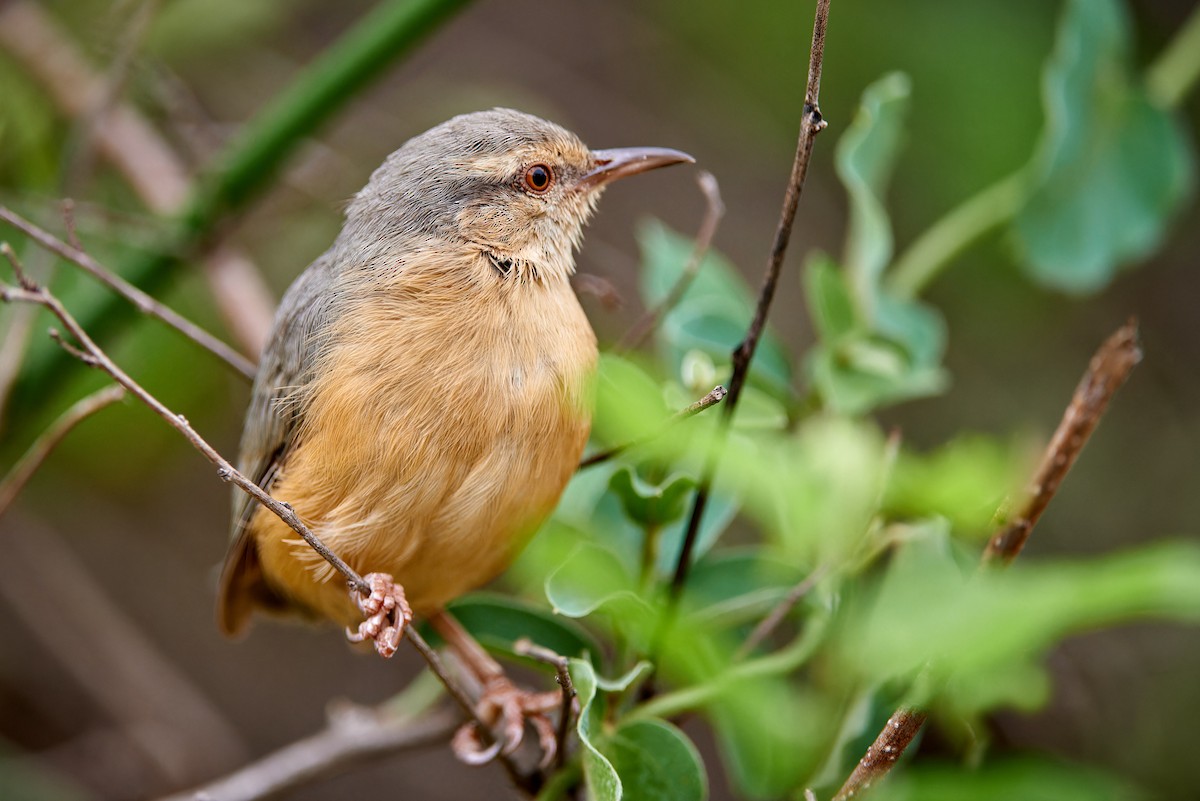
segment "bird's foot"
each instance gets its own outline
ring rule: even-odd
[[[477,717],[500,736],[490,745],[485,745],[477,722],[469,721],[458,730],[452,741],[452,748],[457,757],[466,764],[479,765],[486,763],[501,753],[512,754],[521,744],[524,737],[525,723],[529,722],[537,733],[542,753],[541,768],[549,765],[558,750],[555,728],[547,714],[562,707],[562,695],[557,692],[535,692],[518,688],[504,674],[488,678],[476,707]]]
[[[389,575],[381,573],[371,573],[364,577],[370,586],[370,594],[365,597],[352,588],[351,595],[366,619],[358,626],[357,631],[347,628],[346,636],[352,642],[373,641],[377,652],[386,659],[393,656],[397,650],[405,629],[413,621],[413,613],[407,601],[403,588]]]

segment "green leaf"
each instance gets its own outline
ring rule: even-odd
[[[617,555],[607,548],[594,543],[585,542],[580,544],[566,561],[545,580],[545,594],[556,613],[573,618],[584,618],[602,609],[611,614],[614,620],[625,628],[647,633],[654,617],[654,609],[637,594],[633,580]]]
[[[513,646],[516,641],[527,638],[564,656],[574,657],[586,654],[594,660],[599,660],[603,652],[598,642],[582,627],[549,611],[513,597],[489,593],[475,593],[453,601],[447,608],[460,623],[482,644],[490,650],[502,653],[532,665],[542,664],[532,660],[524,659],[515,653]]]
[[[924,537],[905,544],[899,551],[871,604],[848,615],[840,646],[842,664],[868,681],[879,682],[912,675],[932,664],[935,675],[955,677],[947,692],[953,706],[966,711],[979,710],[998,699],[981,677],[994,676],[1006,668],[1028,671],[1029,658],[1068,634],[1125,621],[1154,617],[1200,622],[1200,549],[1193,545],[1167,544],[1084,563],[1016,565],[1005,571],[976,572],[960,566],[946,538]],[[1034,682],[1028,692],[1044,695],[1044,683]],[[977,698],[969,695],[972,688],[983,691]]]
[[[676,306],[665,314],[658,329],[658,338],[668,369],[679,376],[685,354],[692,350],[704,351],[719,365],[728,365],[733,348],[739,344],[754,313],[754,297],[736,270],[722,255],[710,250],[702,262],[692,282]],[[640,227],[638,237],[642,252],[643,269],[641,274],[642,296],[647,307],[652,307],[666,297],[689,261],[694,244],[692,240],[671,230],[658,221],[651,221]],[[791,376],[790,360],[777,338],[768,329],[760,342],[751,367],[750,378],[778,396],[790,394]]]
[[[600,749],[608,758],[620,779],[624,801],[703,801],[708,795],[707,780],[701,758],[694,744],[674,725],[660,719],[640,719],[621,724],[601,741]]]
[[[1146,797],[1115,777],[1092,770],[1033,759],[1020,759],[989,765],[979,771],[969,771],[958,765],[914,766],[872,789],[871,798],[883,801],[996,801],[1128,801]]]
[[[686,501],[690,498],[695,482],[691,477],[677,473],[660,483],[654,484],[642,478],[634,468],[626,466],[619,469],[611,476],[610,487],[620,500],[627,515],[634,521],[645,527],[659,527],[678,518],[684,513]]]
[[[1194,161],[1181,125],[1168,111],[1155,106],[1132,71],[1130,23],[1119,0],[1069,0],[1060,22],[1056,48],[1044,72],[1043,93],[1046,121],[1041,142],[1030,168],[1031,195],[1014,222],[1023,265],[1032,278],[1046,286],[1073,292],[1094,291],[1106,285],[1119,267],[1142,258],[1159,245],[1168,221],[1191,191]]]
[[[693,561],[700,558],[713,547],[735,518],[740,507],[740,501],[719,475],[710,491],[704,515],[701,521],[692,555]],[[688,514],[666,526],[659,533],[657,569],[660,576],[672,576],[680,556],[690,519]]]
[[[744,547],[711,553],[695,564],[689,577],[684,597],[694,619],[712,624],[738,623],[759,618],[777,604],[808,572],[770,554],[763,547]]]
[[[626,689],[649,669],[648,663],[640,663],[624,676],[614,680],[606,681],[598,677],[591,662],[584,659],[571,659],[569,668],[580,706],[576,729],[582,748],[582,760],[585,778],[591,801],[619,801],[622,797],[622,781],[613,765],[596,745],[596,736],[599,732],[602,715],[601,704],[596,703],[599,689],[617,693]]]
[[[836,170],[850,196],[850,211],[844,265],[848,272],[859,314],[869,325],[876,320],[880,276],[892,257],[893,242],[889,219],[884,204],[884,195],[898,154],[911,92],[911,81],[903,73],[891,73],[867,86],[855,117],[838,143],[835,156]]]
[[[886,488],[884,503],[885,514],[891,518],[923,518],[936,515],[948,518],[956,532],[979,536],[991,531],[995,514],[1004,499],[1016,493],[1032,470],[1028,450],[1014,443],[1004,443],[984,436],[962,436],[930,454],[917,454],[906,450],[901,453]]]

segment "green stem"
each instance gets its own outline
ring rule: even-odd
[[[916,296],[940,271],[978,239],[1011,219],[1019,209],[1026,192],[1026,179],[1024,170],[1018,170],[968,199],[937,221],[906,249],[897,259],[887,279],[888,289],[897,296],[907,298]]]
[[[796,670],[810,658],[822,642],[831,615],[827,614],[814,614],[808,622],[802,634],[786,647],[768,656],[742,663],[729,668],[709,681],[655,697],[630,713],[626,719],[635,719],[651,717],[666,718],[702,707],[729,691],[735,683],[755,678],[787,674]]]
[[[239,210],[268,186],[280,167],[300,143],[394,61],[407,54],[469,0],[386,0],[375,7],[302,73],[264,111],[258,114],[215,162],[216,166],[200,183],[183,215],[154,254],[141,257],[122,272],[124,277],[151,295],[161,292],[176,272],[227,216]],[[60,349],[54,348],[31,354],[15,394],[15,412],[26,414],[36,409],[73,371],[65,369],[71,358]],[[78,316],[81,323],[97,340],[104,340],[136,319],[135,309],[114,296],[110,296]]]
[[[1200,77],[1200,5],[1192,13],[1182,28],[1147,69],[1145,79],[1147,90],[1153,99],[1165,108],[1176,108]]]

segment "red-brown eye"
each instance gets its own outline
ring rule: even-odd
[[[554,178],[553,172],[549,166],[544,164],[536,164],[529,167],[525,172],[524,181],[526,188],[535,193],[545,193],[552,185]]]

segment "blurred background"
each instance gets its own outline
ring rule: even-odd
[[[332,699],[376,703],[396,693],[420,667],[406,648],[393,664],[352,653],[336,631],[261,624],[244,643],[225,642],[212,621],[216,570],[226,546],[229,490],[180,438],[142,408],[128,401],[86,422],[55,453],[0,524],[0,789],[1,798],[143,798],[203,780],[320,729]],[[471,3],[351,101],[289,160],[274,187],[218,232],[257,267],[274,297],[333,240],[346,202],[384,157],[409,137],[459,112],[509,105],[560,122],[593,146],[654,145],[685,149],[718,178],[728,211],[713,242],[756,286],[764,265],[795,144],[812,26],[811,3],[660,0],[595,3],[481,0]],[[966,432],[1048,437],[1095,347],[1130,314],[1140,318],[1146,356],[1043,520],[1023,557],[1102,553],[1161,538],[1196,538],[1200,513],[1200,212],[1190,199],[1161,249],[1096,295],[1071,296],[1035,287],[1014,265],[1011,241],[992,236],[940,274],[927,295],[949,325],[947,393],[887,409],[882,418],[920,448]],[[13,11],[38,10],[122,103],[138,108],[197,172],[311,61],[373,7],[362,0],[214,0],[9,2],[0,2],[0,126],[0,202],[62,233],[61,198],[73,198],[76,232],[91,254],[111,263],[152,243],[166,225],[88,143],[86,125],[70,117],[11,39],[27,39]],[[831,13],[820,105],[830,127],[819,139],[772,320],[797,355],[813,341],[798,276],[805,252],[841,249],[847,197],[833,175],[833,151],[867,84],[891,70],[907,72],[914,86],[907,138],[889,197],[898,244],[903,246],[951,207],[1028,161],[1043,121],[1038,83],[1061,5],[1043,1],[837,0]],[[1166,799],[1197,798],[1193,727],[1200,705],[1200,630],[1147,624],[1069,640],[1052,654],[1053,697],[1041,713],[998,715],[992,748],[1013,752],[1035,750],[1110,769]],[[582,300],[603,343],[619,337],[638,314],[636,229],[648,216],[690,236],[704,213],[694,174],[679,168],[614,187],[603,200],[578,260],[579,272],[608,282],[623,301],[618,309],[585,291]],[[249,389],[215,361],[153,322],[142,321],[106,343],[121,363],[228,455],[234,454]],[[505,781],[499,768],[466,769],[438,747],[383,762],[298,792],[294,798],[345,797],[383,786],[430,801],[497,796]],[[1139,65],[1158,53],[1196,6],[1183,0],[1131,1]],[[66,387],[2,433],[5,469],[51,417],[100,380],[71,363]],[[192,265],[161,295],[177,309],[230,339],[201,267]],[[1179,108],[1194,142],[1200,102],[1193,91]],[[712,759],[712,797],[728,798],[716,759]],[[61,52],[41,46],[42,64],[61,63]],[[167,713],[156,697],[189,698]],[[41,322],[33,328],[34,347],[43,348]]]

